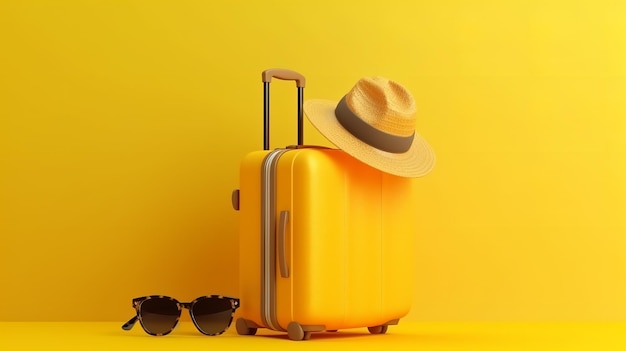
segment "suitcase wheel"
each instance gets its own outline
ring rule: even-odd
[[[236,329],[239,335],[255,335],[257,331],[257,328],[253,327],[249,327],[249,323],[244,319],[242,318],[238,318],[236,322]]]
[[[368,327],[369,332],[372,334],[384,334],[387,332],[388,326],[386,325],[380,325],[378,326]]]
[[[295,341],[306,340],[310,339],[311,335],[311,331],[304,331],[303,327],[298,323],[296,322],[290,322],[287,328],[288,335],[290,339]]]

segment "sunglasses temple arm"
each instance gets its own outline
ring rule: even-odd
[[[132,318],[122,326],[122,329],[125,330],[131,330],[138,319],[138,318],[139,317],[135,316]]]

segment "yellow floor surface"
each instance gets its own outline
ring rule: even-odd
[[[233,325],[224,335],[212,337],[201,335],[190,322],[182,322],[172,334],[162,337],[155,337],[145,334],[138,323],[132,331],[124,331],[120,328],[123,322],[0,322],[0,350],[169,350],[315,350],[334,349],[353,350],[417,350],[421,351],[440,350],[565,350],[626,351],[626,323],[412,323],[406,322],[389,328],[386,335],[370,335],[366,328],[346,330],[335,333],[315,333],[309,341],[290,341],[285,334],[261,329],[256,336],[238,336]]]

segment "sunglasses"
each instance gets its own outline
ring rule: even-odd
[[[138,319],[146,333],[155,336],[161,336],[169,334],[178,324],[181,314],[182,308],[188,309],[193,322],[197,329],[203,334],[212,336],[224,333],[231,324],[235,311],[240,305],[239,299],[230,297],[215,295],[199,297],[191,302],[180,302],[171,297],[159,295],[153,295],[133,299],[132,304],[138,313],[121,327],[125,330],[131,330]]]

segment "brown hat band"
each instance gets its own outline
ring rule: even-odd
[[[414,137],[414,133],[407,137],[392,135],[379,130],[365,122],[350,109],[345,101],[345,95],[337,105],[335,111],[335,116],[340,124],[353,135],[362,141],[375,148],[392,153],[403,153],[409,150],[412,144]]]

